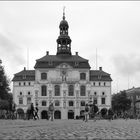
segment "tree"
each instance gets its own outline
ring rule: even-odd
[[[130,109],[131,107],[131,100],[127,98],[127,95],[125,91],[120,91],[122,92],[113,95],[112,100],[112,108],[114,112],[124,112]]]
[[[0,59],[0,109],[3,109],[10,110],[10,105],[12,104],[13,100],[12,94],[8,92],[10,91],[9,85],[9,81],[6,75],[3,67],[1,66],[2,62]]]

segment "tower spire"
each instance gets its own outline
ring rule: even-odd
[[[65,5],[63,8],[63,18],[61,22],[60,23],[59,27],[60,31],[60,35],[58,36],[57,43],[57,55],[71,55],[71,40],[68,34],[68,31],[69,27],[68,23],[65,19]]]
[[[65,20],[65,5],[63,8],[63,20]]]

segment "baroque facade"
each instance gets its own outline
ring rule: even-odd
[[[47,50],[46,55],[41,58],[36,60],[35,67],[34,65],[35,70],[26,70],[26,68],[18,73],[15,74],[13,80],[13,97],[16,104],[17,112],[20,114],[26,113],[28,105],[32,102],[34,105],[38,104],[39,110],[39,114],[40,118],[44,119],[48,117],[48,106],[53,101],[55,109],[54,114],[54,119],[73,119],[78,116],[83,112],[85,104],[90,102],[94,102],[100,109],[105,108],[109,109],[111,106],[111,82],[112,80],[109,74],[103,71],[101,66],[98,70],[91,70],[88,60],[79,56],[78,52],[74,55],[72,55],[71,50],[71,40],[68,34],[69,27],[68,23],[65,19],[65,13],[63,13],[63,18],[59,26],[60,34],[57,40],[57,51],[56,55],[50,55]]]

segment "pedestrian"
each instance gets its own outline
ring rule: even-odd
[[[85,106],[85,122],[88,122],[89,108],[88,104],[87,103]]]
[[[29,120],[31,116],[32,116],[35,121],[34,108],[34,106],[32,102],[28,109],[28,114],[29,112],[28,116],[28,120]]]
[[[53,121],[53,118],[54,114],[53,116],[54,111],[54,107],[52,102],[49,106],[49,109],[48,109],[50,116],[50,120]]]
[[[38,119],[39,120],[38,112],[39,108],[38,110],[38,104],[36,104],[35,111],[34,110],[35,114],[35,119]]]

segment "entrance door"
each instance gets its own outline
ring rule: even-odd
[[[48,112],[45,110],[44,109],[41,113],[41,119],[48,119]]]
[[[74,111],[73,110],[69,110],[68,113],[68,119],[74,119]]]
[[[54,113],[54,119],[61,119],[61,112],[58,110],[57,109]]]

